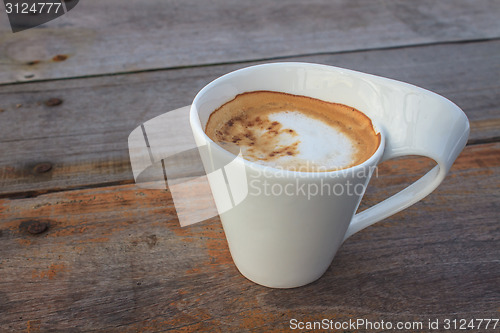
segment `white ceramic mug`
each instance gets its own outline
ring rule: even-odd
[[[207,85],[196,96],[190,110],[191,127],[198,147],[209,145],[210,149],[202,158],[207,173],[232,161],[243,171],[244,177],[209,177],[209,181],[225,232],[232,257],[239,271],[247,278],[261,285],[278,288],[298,287],[310,283],[322,276],[331,263],[336,252],[344,240],[356,232],[412,205],[432,192],[444,179],[452,164],[466,144],[469,133],[469,122],[461,109],[445,98],[429,91],[398,81],[325,65],[302,63],[272,63],[245,68],[220,77]],[[286,172],[245,160],[240,156],[236,157],[212,142],[203,131],[210,114],[217,108],[240,93],[259,90],[278,91],[349,105],[367,114],[381,134],[381,143],[375,154],[363,163],[345,170],[325,172]],[[359,214],[355,214],[374,168],[382,161],[406,155],[426,156],[436,161],[437,165],[421,178],[400,192]],[[235,197],[244,192],[244,199],[232,201],[233,207],[227,210],[224,194],[229,190]],[[321,194],[315,189],[324,189]]]

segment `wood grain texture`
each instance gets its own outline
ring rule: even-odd
[[[500,143],[467,146],[441,186],[427,198],[404,211],[353,236],[342,246],[330,268],[321,279],[305,287],[286,290],[270,289],[253,284],[239,274],[232,262],[218,217],[186,228],[179,228],[170,194],[166,191],[142,190],[133,185],[125,185],[52,193],[28,199],[0,199],[0,205],[0,331],[61,332],[86,332],[93,330],[112,332],[202,331],[245,332],[253,330],[275,332],[286,331],[292,318],[303,321],[329,319],[340,321],[363,318],[373,321],[426,321],[438,318],[497,318],[499,313],[500,281],[500,237],[498,219],[500,157]],[[383,164],[364,203],[365,207],[379,201],[409,182],[407,175],[424,173],[430,165],[427,159],[414,158],[391,161]],[[48,230],[38,235],[29,234],[25,227],[30,220],[48,223]]]
[[[213,0],[208,3],[195,0],[179,1],[151,0],[146,2],[138,0],[123,0],[93,1],[82,1],[69,13],[42,26],[12,35],[6,15],[1,15],[0,50],[0,83],[18,82],[148,70],[152,69],[253,60],[296,55],[374,49],[443,42],[498,38],[500,34],[500,3],[495,0],[442,0],[437,3],[432,0],[411,1],[401,0],[327,0],[274,2],[265,0],[241,1]]]
[[[0,195],[23,194],[90,186],[94,184],[132,182],[127,145],[127,137],[134,128],[144,122],[167,111],[189,104],[198,90],[215,78],[230,71],[256,63],[249,63],[170,70],[105,77],[12,85],[0,87],[0,147]],[[498,99],[500,67],[500,41],[491,41],[404,48],[393,50],[359,52],[291,58],[287,60],[323,63],[357,70],[409,82],[441,94],[458,104],[467,114],[471,122],[471,141],[476,143],[492,140],[500,136],[499,110],[500,104]],[[48,173],[39,174],[32,170],[40,162],[51,162],[53,166]],[[62,99],[62,104],[48,107],[45,102],[52,98]]]

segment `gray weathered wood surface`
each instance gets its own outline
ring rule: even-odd
[[[0,12],[0,332],[223,332],[288,332],[290,319],[305,321],[330,320],[421,321],[426,332],[428,320],[440,319],[442,332],[444,319],[500,318],[500,228],[498,215],[500,199],[500,2],[496,0],[473,0],[409,1],[401,0],[232,1],[82,0],[70,13],[37,28],[11,34],[6,15]],[[325,276],[302,289],[278,290],[258,286],[241,276],[233,264],[218,217],[187,228],[179,227],[170,193],[165,190],[147,190],[134,185],[127,149],[127,137],[134,128],[160,114],[189,104],[199,89],[214,78],[238,68],[269,61],[307,61],[343,67],[405,81],[444,95],[462,108],[471,121],[471,138],[443,184],[423,201],[353,236],[342,246]],[[426,158],[408,158],[383,162],[359,209],[373,205],[406,186],[434,164]],[[49,106],[45,102],[56,97],[62,104]]]
[[[31,326],[32,331],[85,332],[95,329],[105,332],[216,331],[287,331],[290,319],[311,320],[332,319],[338,321],[361,318],[373,321],[415,321],[427,323],[429,319],[497,317],[500,280],[500,238],[498,226],[498,186],[491,179],[500,172],[500,143],[468,146],[440,188],[426,199],[388,219],[355,235],[343,245],[326,274],[319,280],[305,287],[287,290],[271,289],[254,284],[241,276],[233,265],[218,217],[183,229],[178,226],[170,193],[163,191],[142,190],[134,185],[113,186],[52,193],[25,199],[0,199],[0,212],[3,218],[0,230],[0,313],[0,327],[18,332]],[[409,183],[408,174],[422,174],[431,164],[422,157],[384,163],[362,206],[371,205]],[[30,235],[22,224],[33,220],[48,223],[48,230],[39,235]]]
[[[492,0],[421,0],[415,3],[407,0],[351,0],[277,1],[257,0],[249,1],[219,0],[207,2],[194,0],[180,1],[152,0],[148,1],[132,0],[82,0],[70,13],[38,28],[12,34],[3,14],[0,39],[0,83],[86,76],[107,73],[121,73],[162,68],[192,66],[310,54],[351,51],[468,40],[500,38],[500,2]],[[67,56],[66,61],[53,61],[57,55]]]

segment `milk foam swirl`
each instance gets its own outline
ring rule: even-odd
[[[327,171],[347,168],[362,163],[376,151],[380,141],[380,135],[376,133],[369,118],[359,111],[348,106],[323,101],[307,97],[275,92],[257,91],[239,95],[213,112],[206,126],[206,133],[214,141],[220,143],[232,143],[239,146],[245,159],[267,166],[292,170],[309,171]]]

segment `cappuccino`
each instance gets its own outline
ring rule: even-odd
[[[380,134],[376,132],[370,119],[360,111],[342,104],[328,102],[308,97],[269,91],[256,91],[240,94],[211,113],[205,131],[209,138],[222,146],[226,144],[235,144],[240,148],[243,156],[247,160],[271,167],[303,172],[322,171],[330,171],[348,168],[362,163],[375,153],[380,143]]]

